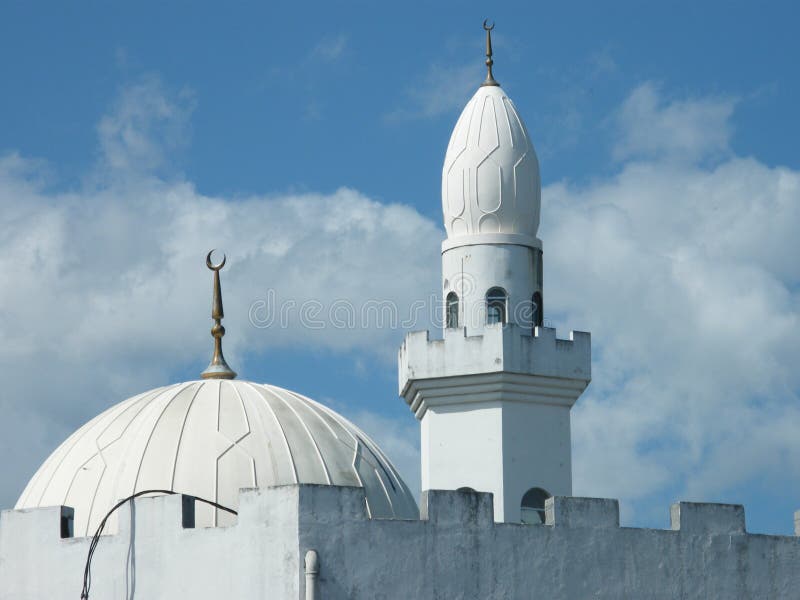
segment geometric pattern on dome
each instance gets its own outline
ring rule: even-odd
[[[368,514],[374,518],[416,519],[419,515],[415,501],[393,465],[375,443],[347,419],[311,399],[279,387],[236,380],[208,380],[176,384],[140,394],[111,407],[77,430],[50,455],[27,485],[17,502],[16,509],[61,505],[74,507],[74,535],[91,535],[105,514],[118,500],[145,489],[167,489],[209,499],[236,510],[240,488],[303,483],[356,486],[364,488]],[[229,525],[236,517],[204,504],[196,503],[196,527]],[[116,529],[116,512],[109,521],[110,530]]]
[[[500,86],[481,86],[462,112],[452,133],[445,158],[442,177],[442,202],[445,228],[450,239],[473,234],[492,233],[506,233],[521,234],[535,238],[538,230],[540,209],[540,178],[538,160],[527,130],[514,105]]]

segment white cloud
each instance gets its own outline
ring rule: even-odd
[[[124,89],[112,112],[101,120],[99,135],[102,153],[95,176],[77,192],[53,192],[43,184],[40,164],[12,154],[0,159],[0,332],[0,357],[7,377],[0,399],[0,455],[16,457],[15,468],[0,485],[0,505],[8,506],[49,449],[80,423],[123,397],[168,381],[169,373],[193,364],[202,369],[210,354],[210,275],[204,264],[205,253],[214,246],[228,253],[228,267],[222,272],[226,315],[225,354],[238,371],[247,376],[245,353],[291,345],[344,352],[354,350],[384,358],[389,369],[401,334],[397,329],[377,327],[373,320],[355,328],[308,329],[300,323],[299,307],[308,300],[359,307],[364,299],[394,300],[403,318],[418,295],[438,289],[434,257],[441,237],[438,227],[405,205],[381,204],[345,187],[331,194],[284,194],[231,200],[204,196],[186,181],[167,181],[155,173],[165,165],[165,155],[186,125],[186,114],[160,84],[147,83]],[[277,303],[288,300],[296,302],[284,329],[278,321],[266,330],[254,327],[247,319],[253,301],[266,298],[270,289],[277,290]]]
[[[347,49],[349,38],[346,34],[341,33],[336,35],[329,35],[322,38],[312,49],[309,56],[313,59],[317,59],[326,62],[334,62],[341,58]]]
[[[651,139],[652,157],[625,164],[616,177],[581,188],[563,182],[544,189],[542,237],[546,244],[549,305],[566,324],[592,330],[594,350],[593,383],[576,408],[574,426],[576,493],[624,497],[640,514],[653,496],[674,491],[686,498],[718,499],[751,479],[771,483],[779,496],[800,492],[800,444],[788,432],[800,429],[800,337],[800,299],[798,295],[800,242],[794,231],[800,220],[800,173],[732,156],[712,167],[699,166],[708,152],[726,148],[730,104],[701,100],[664,103],[650,87],[639,87],[626,102],[622,112],[648,95],[647,106],[658,107],[649,119],[627,121],[624,132],[628,140]],[[689,148],[694,162],[676,162],[663,153]],[[664,133],[663,124],[672,122],[680,134]],[[705,111],[706,106],[712,126],[696,116]]]
[[[210,347],[208,332],[210,279],[202,260],[209,247],[226,250],[230,263],[223,273],[229,362],[246,376],[246,353],[290,345],[347,353],[355,349],[383,356],[389,371],[400,334],[380,327],[307,329],[294,314],[287,328],[256,329],[247,322],[249,308],[274,288],[280,300],[395,299],[405,314],[414,300],[438,288],[439,226],[407,206],[381,204],[345,187],[332,194],[283,194],[232,200],[204,196],[189,183],[155,175],[167,167],[165,148],[183,139],[190,107],[165,92],[161,84],[126,89],[100,129],[99,174],[80,191],[56,193],[49,190],[46,165],[11,154],[0,159],[0,353],[6,377],[0,399],[0,454],[13,457],[0,490],[0,505],[8,506],[46,452],[75,427],[108,404],[166,380],[170,373],[191,363],[202,369]],[[755,482],[776,490],[776,497],[800,492],[799,393],[800,332],[800,240],[794,230],[800,219],[800,173],[727,154],[728,116],[709,129],[704,119],[681,120],[679,128],[697,129],[676,137],[662,125],[699,106],[717,106],[710,114],[731,113],[717,99],[665,102],[651,86],[647,103],[638,87],[621,111],[639,102],[653,119],[621,119],[621,139],[632,140],[622,156],[634,157],[615,176],[580,187],[565,182],[545,188],[541,236],[545,243],[547,307],[557,324],[593,331],[593,383],[575,409],[573,427],[575,493],[621,498],[629,513],[641,519],[653,505],[664,514],[667,501],[681,496],[717,500],[739,486]],[[361,411],[352,417],[381,443],[415,489],[418,485],[418,432],[411,418],[401,421]],[[719,158],[712,168],[702,159],[716,152]],[[642,145],[648,131],[662,138]],[[672,152],[690,147],[679,162]]]
[[[187,89],[175,94],[169,94],[158,77],[150,75],[133,84],[129,84],[120,91],[112,111],[99,121],[97,128],[101,157],[100,173],[105,174],[133,171],[138,174],[156,171],[171,166],[170,154],[188,144],[189,121],[194,105],[193,95]]]
[[[658,87],[650,81],[636,88],[625,101],[616,116],[619,138],[614,149],[614,157],[620,160],[640,157],[677,159],[690,162],[710,155],[714,157],[728,154],[732,127],[730,119],[735,107],[735,100],[728,97],[691,99],[666,103],[660,95]]]
[[[471,95],[481,83],[483,75],[478,67],[473,63],[457,67],[448,67],[437,64],[431,65],[423,77],[406,91],[407,98],[404,102],[402,107],[396,109],[387,114],[386,118],[390,120],[397,120],[435,117],[448,112],[462,109]]]

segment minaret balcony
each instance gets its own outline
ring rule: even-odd
[[[486,325],[481,335],[466,335],[465,329],[447,329],[443,339],[431,340],[428,331],[413,332],[406,336],[399,353],[399,391],[418,419],[422,419],[428,407],[434,405],[476,403],[495,401],[545,403],[572,406],[591,380],[591,337],[589,332],[571,331],[568,339],[557,339],[555,328],[537,327],[533,331],[511,324]]]

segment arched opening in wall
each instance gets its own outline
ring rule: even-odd
[[[446,298],[446,328],[459,328],[459,300],[458,295],[454,292],[449,292]]]
[[[545,522],[545,500],[552,496],[545,490],[538,487],[534,487],[525,492],[522,498],[521,505],[521,522],[527,524],[541,524]]]
[[[507,294],[502,288],[494,287],[489,289],[486,295],[487,317],[487,324],[502,323],[506,323]]]
[[[466,486],[464,487],[460,487],[455,491],[460,492],[466,492],[475,493],[476,489],[475,491],[473,488]]]
[[[532,298],[533,310],[533,327],[543,327],[543,301],[541,293],[537,291],[534,294]]]

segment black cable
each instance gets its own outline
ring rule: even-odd
[[[119,508],[124,504],[139,496],[147,494],[155,494],[174,495],[180,493],[171,490],[153,489],[138,492],[120,501],[111,508],[100,523],[91,541],[84,570],[83,586],[81,594],[81,600],[88,600],[91,583],[91,562],[102,533],[109,517]],[[234,515],[238,515],[237,511],[234,510],[209,500],[188,494],[182,494],[193,499],[204,503]]]

